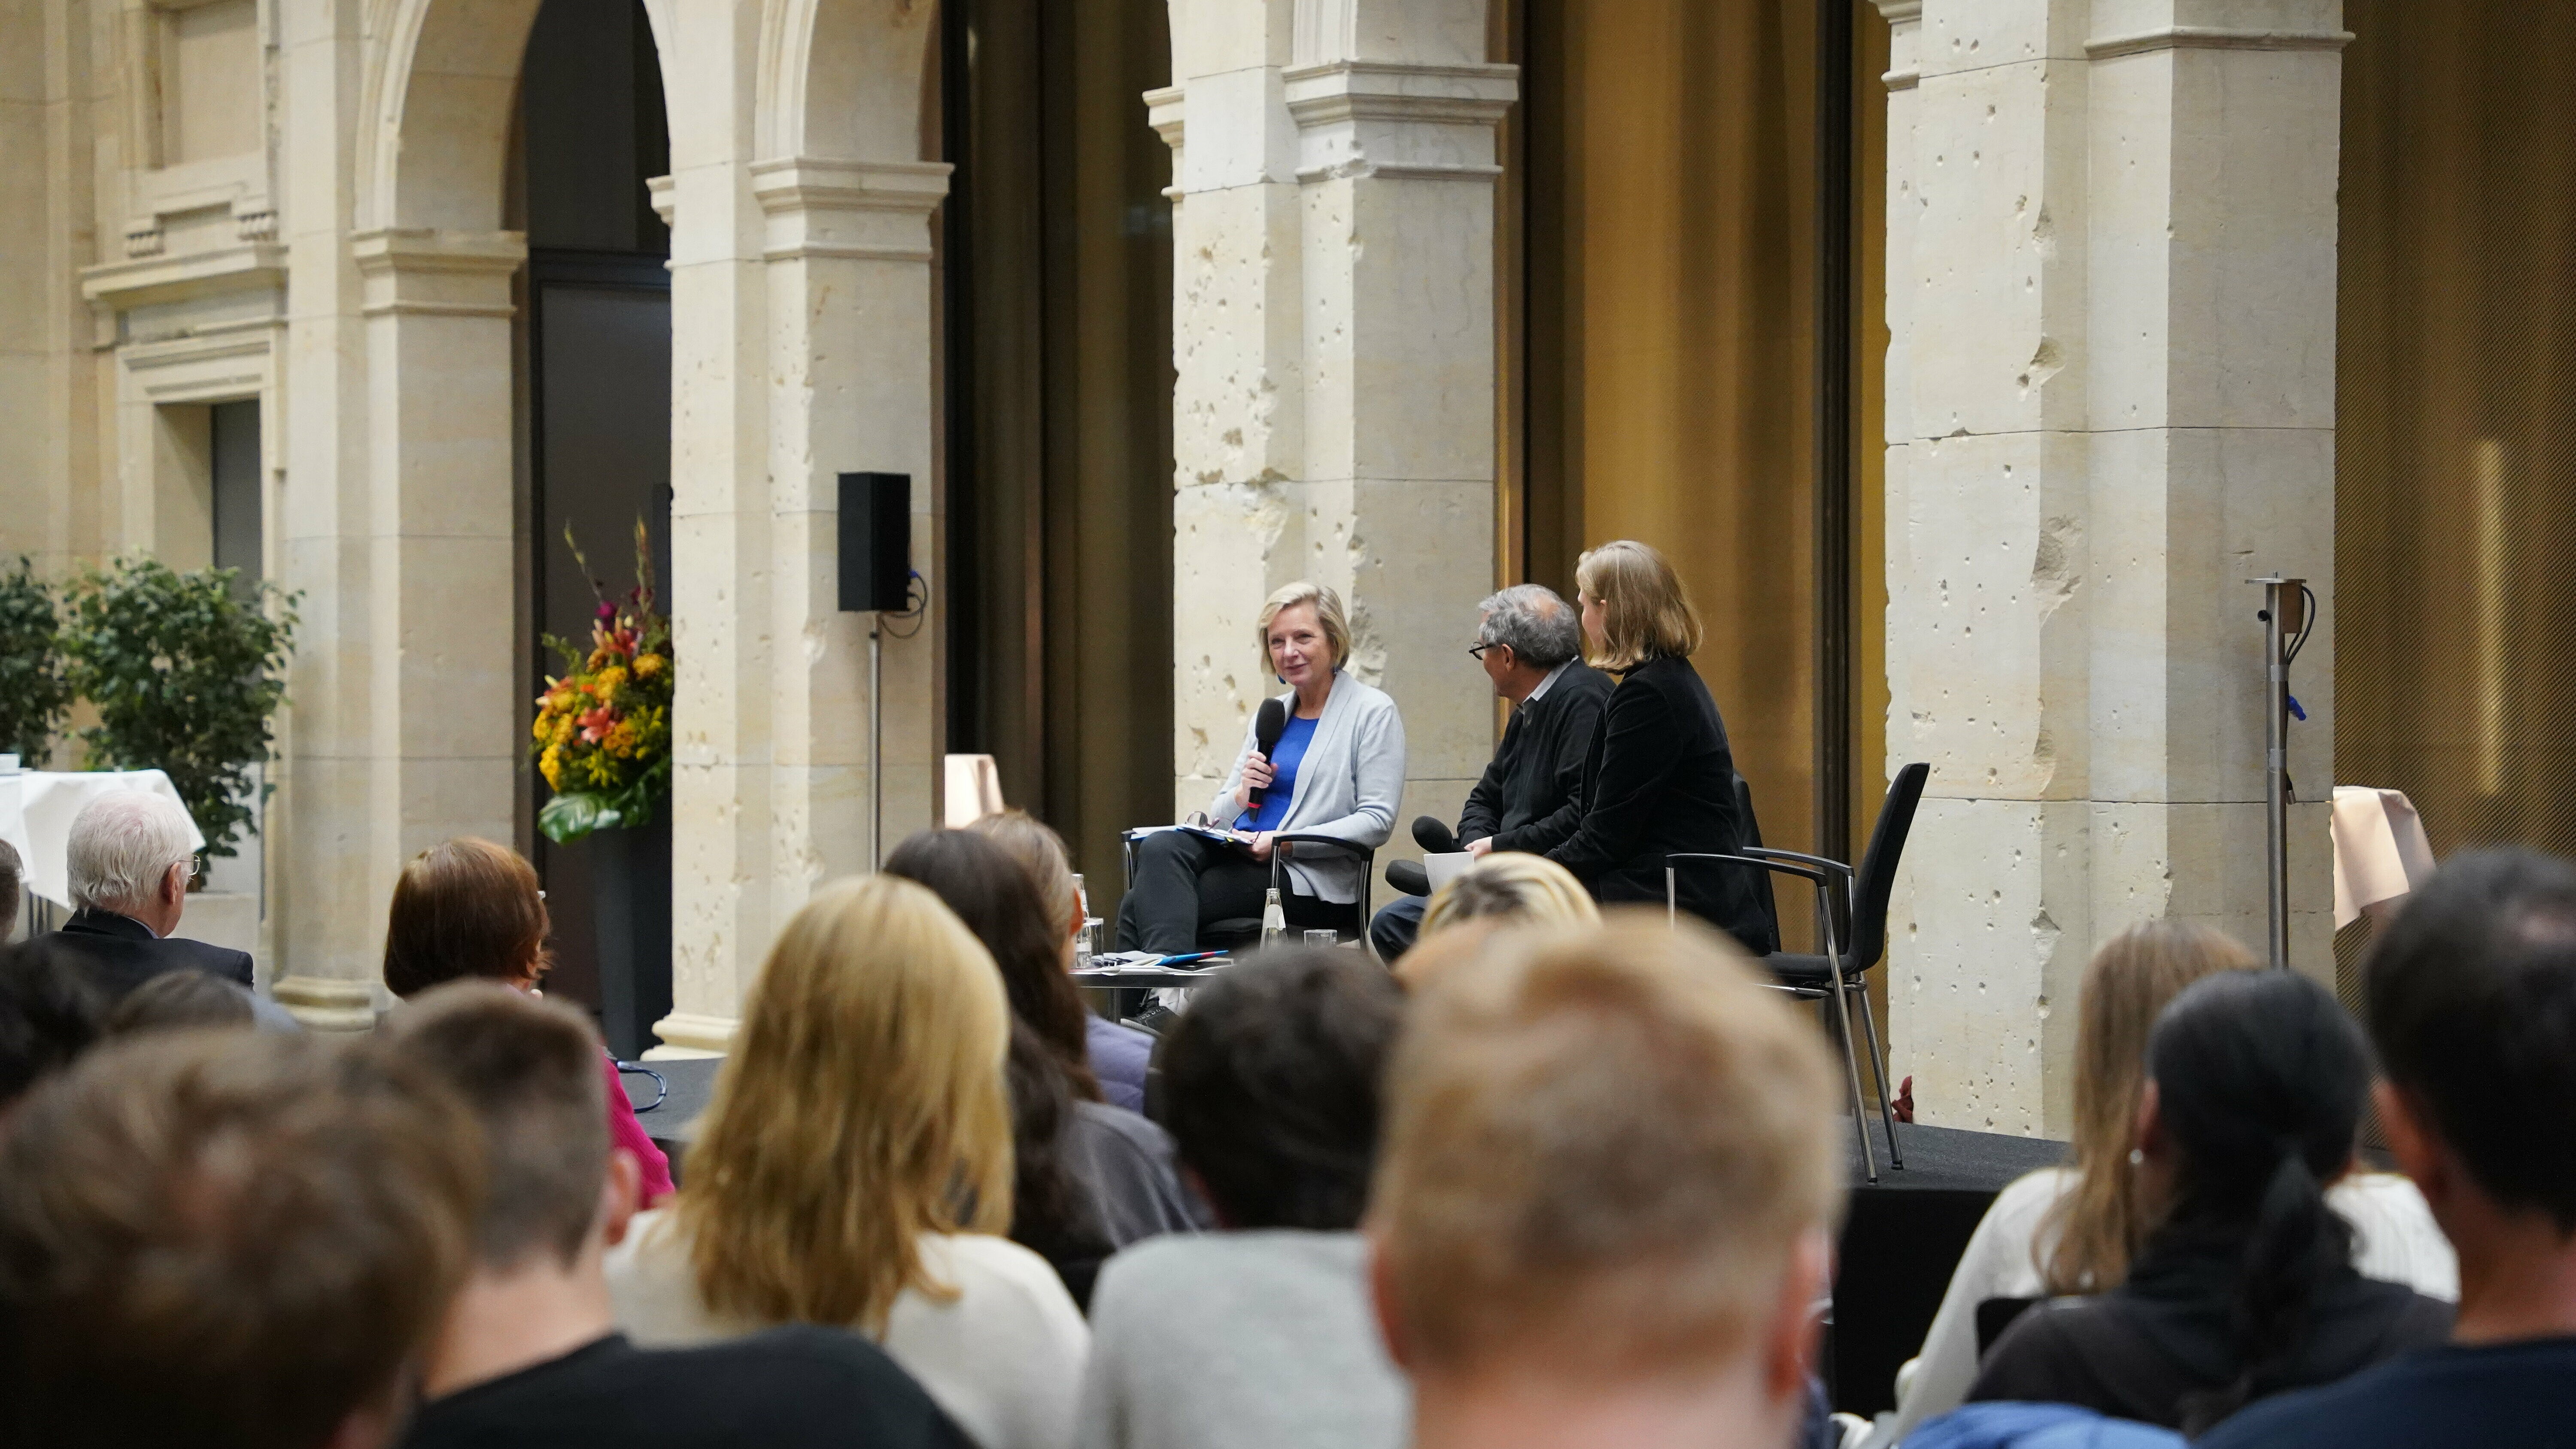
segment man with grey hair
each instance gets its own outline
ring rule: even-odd
[[[1418,817],[1413,826],[1414,839],[1427,851],[1485,854],[1495,851],[1544,853],[1572,835],[1581,818],[1580,785],[1585,761],[1613,682],[1581,660],[1582,635],[1579,616],[1560,596],[1542,585],[1524,583],[1497,592],[1481,602],[1477,643],[1469,649],[1491,680],[1496,694],[1513,705],[1512,715],[1492,760],[1465,803],[1456,831],[1431,816]],[[1389,964],[1411,948],[1427,905],[1428,877],[1420,863],[1400,860],[1387,866],[1386,879],[1401,895],[1378,912],[1370,927],[1371,944]]]
[[[67,838],[66,863],[74,914],[62,929],[39,939],[37,945],[81,970],[111,1003],[146,980],[169,971],[194,968],[230,979],[247,988],[253,984],[253,963],[248,953],[172,936],[183,914],[194,867],[191,821],[176,801],[143,790],[124,790],[93,798],[75,817]]]

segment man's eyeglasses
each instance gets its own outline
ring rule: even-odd
[[[1481,642],[1468,648],[1466,652],[1480,663],[1488,650],[1497,646],[1490,642]]]

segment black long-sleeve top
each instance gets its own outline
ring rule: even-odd
[[[1673,853],[1735,853],[1745,839],[1735,802],[1731,750],[1715,701],[1686,658],[1663,655],[1630,669],[1609,696],[1584,771],[1581,819],[1573,835],[1547,854],[1585,883],[1602,902],[1663,902],[1666,890],[1665,855]],[[1757,901],[1752,868],[1703,865],[1680,872],[1676,891],[1679,906],[1731,934],[1757,955],[1774,949],[1767,917]]]
[[[1491,837],[1494,850],[1546,853],[1573,835],[1581,816],[1581,787],[1590,747],[1614,684],[1607,676],[1578,660],[1568,662],[1541,696],[1517,706],[1492,759],[1464,805],[1457,832],[1461,844]]]

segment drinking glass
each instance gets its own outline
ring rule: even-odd
[[[1331,948],[1338,945],[1338,933],[1330,929],[1308,929],[1303,932],[1303,943],[1309,947]]]

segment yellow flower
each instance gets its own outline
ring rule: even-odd
[[[562,786],[562,766],[560,745],[549,745],[540,756],[540,771],[551,789],[560,791]]]
[[[667,656],[656,654],[645,654],[637,657],[634,663],[634,675],[639,680],[649,680],[659,677],[665,673],[668,666]]]

